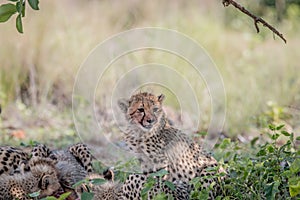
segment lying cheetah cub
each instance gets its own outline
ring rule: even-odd
[[[164,99],[164,95],[155,96],[155,95],[145,92],[133,95],[129,100],[119,100],[118,102],[119,106],[124,113],[128,124],[127,130],[124,134],[124,139],[129,148],[136,153],[141,163],[143,171],[147,173],[161,169],[165,169],[170,173],[164,178],[170,181],[174,181],[179,180],[185,183],[187,183],[196,177],[202,177],[212,175],[216,173],[206,169],[210,167],[217,167],[218,163],[213,157],[206,153],[201,149],[200,145],[194,142],[185,134],[181,131],[170,125],[166,116],[162,108],[162,104]],[[204,188],[214,180],[203,180]],[[219,171],[223,171],[223,169],[219,169]]]
[[[77,195],[72,186],[79,181],[85,179],[88,173],[92,172],[92,155],[88,147],[85,144],[79,143],[71,146],[65,149],[59,149],[51,150],[46,146],[44,144],[40,144],[36,146],[32,149],[32,156],[39,158],[49,158],[55,161],[55,167],[59,173],[58,177],[61,185],[65,193],[66,192],[72,192],[68,198],[69,199],[77,199]]]
[[[85,144],[79,143],[70,146],[66,149],[59,149],[51,150],[43,144],[39,144],[35,146],[32,150],[32,157],[43,158],[49,158],[57,162],[55,165],[59,173],[60,182],[64,185],[70,187],[77,182],[85,178],[87,174],[93,171],[92,164],[92,155],[88,147]]]
[[[48,196],[50,196],[61,189],[59,181],[57,172],[53,160],[45,158],[32,158],[29,162],[30,171],[22,173],[17,173],[13,175],[8,175],[4,174],[0,176],[0,200],[17,199],[21,200],[32,199],[28,195],[35,192],[39,192],[38,198],[42,198]]]

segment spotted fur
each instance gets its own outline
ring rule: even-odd
[[[86,144],[80,143],[73,145],[68,148],[69,152],[78,160],[87,172],[91,172],[93,171],[92,164],[92,155],[89,149]]]
[[[176,181],[172,183],[175,187],[174,190],[167,185],[165,180],[160,180],[156,178],[154,179],[155,183],[154,184],[147,193],[146,197],[147,197],[148,200],[154,199],[157,195],[164,193],[163,194],[167,195],[167,199],[181,200],[185,200],[189,199],[189,186],[179,181]],[[147,184],[148,175],[136,174],[131,174],[127,179],[122,187],[122,191],[123,199],[125,200],[136,199],[141,200],[142,198],[142,191],[145,186],[146,182]]]
[[[213,182],[219,179],[207,178],[203,178],[209,176],[214,175],[217,173],[207,169],[214,167],[218,167],[217,161],[210,155],[203,150],[200,145],[191,140],[189,137],[180,130],[170,125],[164,112],[162,107],[162,103],[164,99],[164,95],[155,96],[155,95],[146,92],[133,95],[129,100],[120,100],[118,103],[128,122],[128,129],[124,134],[124,139],[129,148],[136,154],[141,162],[142,170],[146,173],[154,172],[160,169],[165,169],[170,173],[164,177],[165,180],[174,181],[180,181],[184,183],[189,183],[194,177],[202,177],[201,179],[203,187],[207,187]],[[217,171],[220,172],[225,171],[220,167]],[[211,193],[211,199],[216,194]]]
[[[94,198],[92,199],[99,200],[142,200],[142,190],[145,185],[147,181],[148,176],[141,174],[130,174],[124,183],[108,181],[104,184],[98,185],[89,184],[82,188],[89,188],[86,191],[94,193]],[[181,200],[185,200],[189,199],[188,185],[177,182],[174,183],[174,190],[166,185],[164,180],[157,180],[155,184],[151,187],[147,193],[147,199],[149,200],[154,199],[154,197],[162,193],[167,195],[168,199]],[[90,180],[97,178],[103,179],[103,176],[95,175],[94,174],[89,176]]]
[[[0,175],[5,174],[13,174],[19,167],[21,163],[26,162],[29,160],[30,156],[29,154],[20,149],[14,147],[8,146],[3,146],[5,147],[0,147]]]
[[[92,156],[88,148],[85,144],[79,143],[69,147],[65,149],[56,150],[51,150],[43,144],[40,144],[34,147],[31,154],[35,157],[39,157],[41,158],[46,157],[56,161],[55,167],[59,172],[59,179],[62,186],[65,192],[71,192],[72,197],[68,199],[73,199],[77,198],[77,193],[73,190],[72,186],[79,181],[85,179],[92,170]]]
[[[72,186],[79,181],[85,178],[92,170],[92,156],[88,148],[85,144],[79,143],[78,144],[72,145],[66,149],[58,150],[50,150],[47,146],[43,144],[39,144],[33,147],[30,153],[28,153],[23,150],[17,148],[11,147],[0,147],[0,175],[3,174],[14,175],[17,177],[23,174],[28,174],[32,170],[30,166],[33,162],[37,163],[37,160],[50,159],[55,163],[55,167],[58,173],[59,181],[65,191],[71,191],[73,197],[68,199],[73,199],[78,198],[73,190]]]

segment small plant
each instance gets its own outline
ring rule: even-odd
[[[138,159],[134,158],[132,158],[125,162],[120,162],[120,161],[115,164],[114,169],[114,173],[115,179],[121,181],[119,182],[124,182],[131,173],[138,173],[139,163]]]
[[[15,2],[15,4],[11,3],[4,4],[0,6],[0,22],[6,22],[10,17],[16,13],[18,14],[16,20],[16,27],[19,33],[23,33],[23,31],[22,18],[25,17],[25,6],[26,0],[10,0],[8,1]],[[37,10],[39,10],[38,3],[39,5],[39,0],[28,0],[28,3],[32,9]]]
[[[300,197],[300,151],[295,144],[295,140],[300,140],[300,137],[295,138],[293,133],[289,133],[283,129],[285,125],[269,125],[269,132],[267,135],[268,140],[265,140],[263,144],[256,146],[257,138],[250,142],[248,146],[242,146],[236,142],[232,142],[228,139],[223,140],[217,147],[217,152],[223,154],[219,157],[223,157],[226,161],[224,165],[228,172],[228,177],[222,186],[224,189],[221,198],[238,199],[265,199],[269,200],[276,199],[296,199]],[[284,144],[278,146],[278,140],[280,136],[287,140]]]
[[[92,179],[84,179],[80,181],[79,181],[72,186],[74,189],[84,184],[88,189],[88,191],[91,191],[91,187],[90,189],[89,184],[97,185],[101,185],[107,182],[106,180],[99,178],[96,178]],[[81,195],[81,200],[92,200],[94,196],[94,193],[92,192],[88,192],[84,191]]]
[[[148,199],[148,192],[152,189],[155,184],[160,184],[160,187],[158,188],[163,188],[164,184],[172,190],[175,190],[175,186],[172,182],[168,181],[163,181],[162,178],[169,173],[164,169],[162,169],[158,171],[154,173],[151,173],[147,179],[146,183],[145,183],[143,188],[141,192],[142,200],[144,200]],[[152,199],[157,200],[172,199],[174,198],[170,196],[165,194],[163,191],[159,191],[159,194],[158,194]]]

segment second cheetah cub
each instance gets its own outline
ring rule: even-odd
[[[30,171],[22,173],[17,173],[11,176],[4,174],[0,177],[0,200],[15,199],[24,200],[31,199],[29,195],[30,194],[35,192],[39,192],[38,198],[42,198],[44,197],[53,195],[61,189],[61,186],[59,182],[57,170],[56,170],[54,161],[50,159],[46,158],[32,158],[29,162]]]

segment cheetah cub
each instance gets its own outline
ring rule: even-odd
[[[32,157],[43,158],[49,158],[57,162],[55,165],[59,173],[60,180],[62,184],[70,187],[77,182],[85,178],[87,174],[93,171],[92,164],[92,155],[88,147],[85,144],[79,143],[70,146],[65,149],[57,149],[51,150],[43,144],[38,144],[33,148],[31,153]]]
[[[187,183],[196,177],[203,177],[213,175],[217,173],[207,169],[213,167],[218,167],[217,161],[207,153],[202,150],[200,145],[191,140],[187,135],[180,130],[170,125],[166,116],[162,108],[162,104],[164,99],[164,95],[156,96],[150,93],[145,92],[132,95],[129,100],[123,99],[119,100],[118,104],[120,108],[125,114],[126,119],[128,123],[127,130],[124,134],[124,139],[130,150],[136,153],[141,163],[142,170],[146,173],[157,171],[161,169],[165,169],[170,173],[165,178],[166,180],[173,181],[178,180]],[[214,180],[203,180],[203,187],[207,187]],[[224,171],[221,167],[218,172]]]
[[[23,200],[30,199],[29,194],[36,192],[40,192],[38,198],[42,198],[44,197],[53,195],[61,189],[61,186],[59,182],[57,171],[55,167],[55,163],[51,159],[45,158],[32,158],[29,162],[30,171],[22,173],[17,173],[13,175],[8,175],[4,174],[0,176],[0,200],[15,199]]]
[[[51,150],[43,144],[36,145],[32,150],[32,157],[41,158],[48,158],[53,160],[56,162],[55,165],[56,168],[59,173],[58,177],[61,185],[65,193],[66,192],[71,192],[71,193],[68,199],[77,199],[77,195],[72,186],[79,181],[85,179],[87,175],[93,171],[92,164],[92,155],[88,147],[85,144],[79,143],[70,146],[65,149],[57,149]]]

